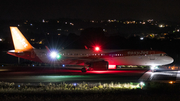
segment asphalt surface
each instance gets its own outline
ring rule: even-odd
[[[179,76],[180,78],[180,74],[178,70],[160,70],[155,72],[151,72],[151,70],[145,69],[130,68],[113,70],[101,71],[87,71],[86,73],[82,73],[80,69],[81,68],[74,67],[76,68],[71,67],[71,69],[62,68],[56,67],[30,67],[26,66],[20,67],[10,67],[3,66],[5,67],[0,67],[0,82],[6,82],[25,83],[50,83],[48,82],[54,83],[67,82],[65,83],[84,82],[94,83],[101,82],[105,83],[116,82],[138,82],[142,81],[155,82],[153,81],[160,82],[164,82],[175,81],[179,82],[180,81]]]

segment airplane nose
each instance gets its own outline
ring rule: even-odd
[[[165,60],[163,60],[169,63],[169,64],[173,62],[175,60],[171,57],[167,56]]]

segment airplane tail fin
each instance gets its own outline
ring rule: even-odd
[[[23,35],[17,27],[10,27],[10,29],[12,37],[15,50],[15,52],[20,52],[27,51],[33,49],[33,47]]]

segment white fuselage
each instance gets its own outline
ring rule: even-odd
[[[86,62],[101,61],[106,61],[111,65],[164,65],[169,64],[173,62],[173,58],[170,57],[165,55],[164,53],[162,54],[155,51],[143,51],[145,50],[136,51],[135,49],[134,54],[130,54],[128,53],[133,51],[131,50],[105,50],[97,52],[92,50],[78,49],[69,49],[65,50],[61,50],[57,52],[61,55],[61,58],[59,59],[51,59],[50,54],[47,50],[34,50],[36,55],[37,55],[42,62],[47,63],[52,63],[69,64],[76,64],[80,63],[79,61],[86,63]]]

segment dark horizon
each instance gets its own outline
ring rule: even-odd
[[[147,19],[164,20],[176,22],[180,22],[179,15],[180,17],[180,13],[178,13],[180,9],[179,5],[180,1],[161,0],[156,1],[156,0],[147,1],[141,0],[135,0],[137,1],[131,0],[122,1],[114,0],[105,0],[101,1],[89,0],[75,0],[77,1],[69,0],[64,1],[62,0],[55,0],[51,1],[47,0],[46,1],[42,0],[25,0],[27,1],[21,0],[9,0],[0,4],[0,12],[1,16],[0,19],[3,20],[17,20],[28,19],[32,20],[45,19],[56,19],[61,18],[82,19],[92,19],[96,20],[107,19],[130,19],[145,20]]]

